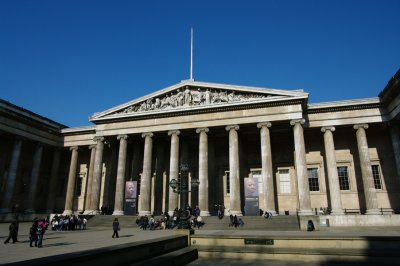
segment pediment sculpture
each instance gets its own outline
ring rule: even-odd
[[[230,90],[202,89],[198,88],[198,89],[187,88],[185,89],[181,88],[157,97],[150,98],[140,103],[134,104],[116,113],[124,113],[141,112],[177,108],[182,108],[196,106],[214,105],[248,101],[270,97],[273,95],[248,93],[242,93],[238,94],[236,91]]]

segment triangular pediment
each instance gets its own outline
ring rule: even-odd
[[[306,99],[309,95],[301,90],[282,90],[233,85],[199,82],[188,80],[177,84],[123,104],[99,113],[97,113],[90,117],[90,121],[95,121],[115,118],[137,116],[192,110],[234,106],[246,104],[297,99],[301,98]]]

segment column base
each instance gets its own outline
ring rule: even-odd
[[[63,215],[72,215],[73,214],[72,210],[64,210]]]
[[[113,214],[111,215],[120,215],[118,216],[124,215],[124,211],[118,210],[114,210]]]
[[[204,216],[203,217],[207,216],[211,216],[210,212],[208,211],[200,211],[200,216]]]
[[[151,212],[149,211],[139,211],[139,216],[150,216],[151,214]]]
[[[380,215],[382,214],[380,210],[378,209],[367,209],[365,214],[368,215]]]
[[[84,215],[96,215],[100,213],[96,210],[85,210],[83,214]]]
[[[298,213],[299,216],[313,216],[315,215],[313,211],[310,209],[306,209],[308,210],[300,210]]]
[[[228,216],[231,214],[234,216],[236,215],[237,216],[243,216],[242,212],[239,210],[231,210],[229,215]]]
[[[270,213],[274,216],[277,216],[277,212],[274,210],[268,210],[266,211]]]

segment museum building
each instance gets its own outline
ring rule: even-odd
[[[171,179],[180,180],[180,165],[189,165],[189,204],[200,208],[202,216],[215,215],[217,206],[224,206],[225,214],[246,215],[248,204],[244,186],[245,179],[256,180],[258,208],[276,215],[314,215],[321,210],[332,216],[345,216],[349,214],[391,216],[400,210],[400,71],[398,71],[376,98],[350,100],[308,104],[309,94],[301,90],[283,90],[202,82],[187,80],[91,116],[92,126],[70,128],[3,100],[0,101],[0,142],[1,214],[16,212],[31,213],[97,214],[102,207],[107,207],[115,215],[137,214],[142,215],[169,213],[181,205],[178,196],[169,185]],[[135,183],[134,199],[128,199],[125,192],[127,183]]]

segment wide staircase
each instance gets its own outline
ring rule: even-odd
[[[297,216],[285,216],[275,216],[271,219],[266,219],[261,216],[244,216],[239,218],[243,220],[244,224],[245,225],[234,228],[229,226],[230,221],[229,217],[226,216],[221,219],[215,216],[202,217],[205,224],[198,230],[252,230],[275,231],[299,231],[299,224]],[[117,217],[121,225],[125,228],[130,228],[137,227],[136,221],[139,216],[122,216],[100,215],[95,215],[97,216],[88,217],[88,227],[105,228],[110,228],[115,217],[116,219]],[[161,219],[161,216],[156,216],[155,219]]]

